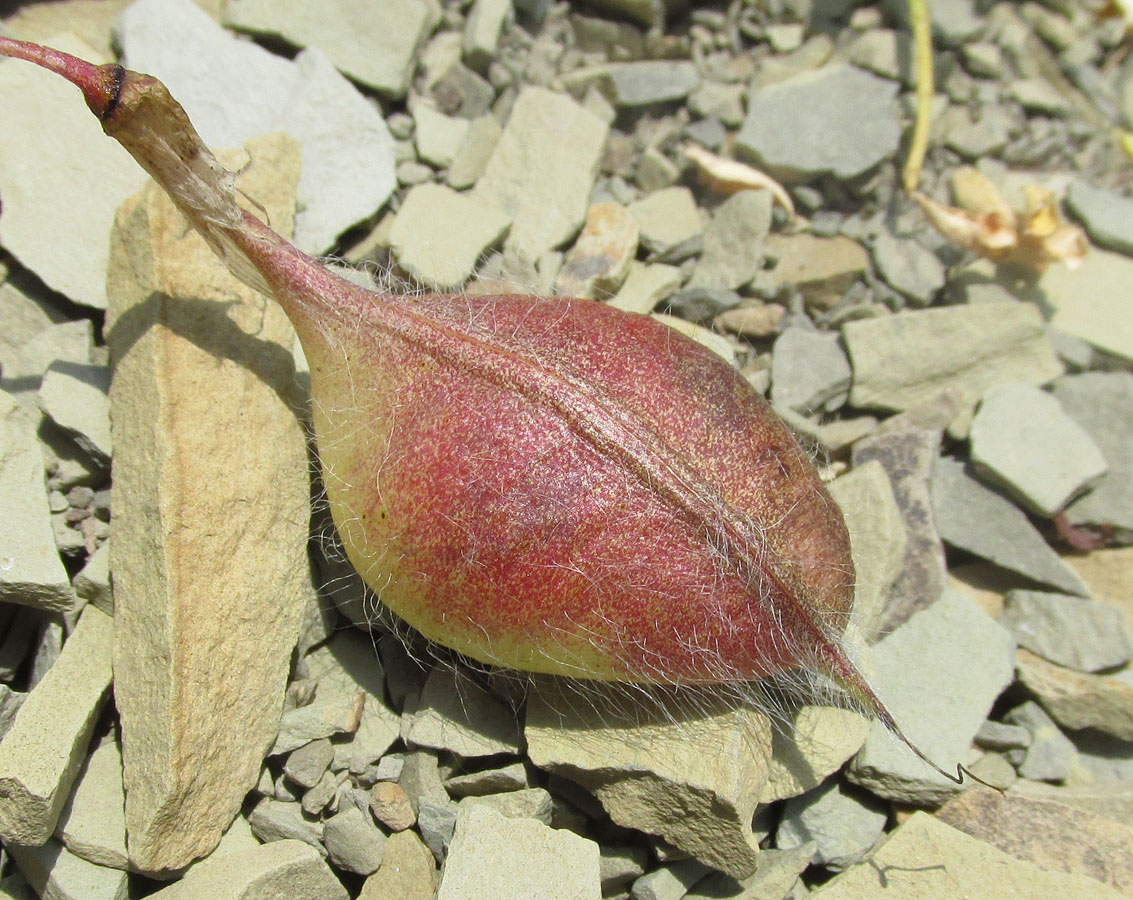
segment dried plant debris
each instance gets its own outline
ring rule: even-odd
[[[1025,208],[1020,211],[1013,209],[989,180],[975,169],[969,167],[956,171],[952,189],[960,207],[944,206],[919,193],[912,195],[933,227],[952,243],[997,262],[1015,264],[1042,273],[1051,263],[1062,262],[1072,269],[1079,268],[1088,249],[1085,233],[1078,226],[1061,221],[1054,194],[1038,185],[1027,185],[1025,189]]]
[[[719,156],[695,145],[685,147],[684,153],[697,166],[700,179],[714,192],[727,195],[736,193],[743,190],[769,190],[775,199],[789,214],[794,215],[794,203],[785,188],[768,175],[746,164]]]
[[[1133,100],[1128,4],[927,3],[937,78],[918,194],[901,188],[916,109],[905,4],[696,4],[673,0],[398,0],[371,8],[232,0],[212,18],[190,0],[9,3],[0,34],[153,74],[168,86],[237,181],[199,156],[205,232],[226,247],[234,221],[265,220],[308,252],[333,254],[356,285],[396,291],[395,308],[508,340],[506,375],[532,340],[539,373],[579,375],[578,403],[596,403],[619,385],[601,421],[611,427],[653,408],[712,477],[685,487],[695,507],[723,483],[763,498],[760,441],[706,383],[725,376],[733,398],[765,397],[805,448],[793,458],[828,521],[841,524],[839,600],[814,620],[920,749],[1007,791],[963,790],[926,767],[843,697],[793,630],[770,592],[770,636],[749,655],[775,678],[718,685],[607,684],[483,665],[529,662],[494,631],[463,644],[480,663],[431,644],[386,610],[406,581],[386,566],[407,544],[354,575],[343,551],[377,507],[331,526],[324,490],[417,478],[416,510],[442,503],[448,534],[446,619],[503,583],[537,619],[555,579],[628,584],[653,602],[610,643],[655,675],[671,662],[643,635],[672,625],[688,660],[735,661],[689,611],[728,580],[730,498],[686,565],[672,565],[672,537],[686,512],[648,518],[638,500],[684,483],[686,468],[660,467],[647,479],[557,478],[586,446],[577,428],[548,429],[522,394],[511,398],[533,441],[502,441],[451,458],[471,464],[504,457],[542,494],[489,524],[505,483],[465,477],[457,494],[429,463],[455,433],[495,434],[508,417],[479,381],[454,381],[449,417],[397,395],[393,437],[436,424],[414,447],[348,470],[342,449],[389,417],[320,441],[330,478],[311,492],[305,430],[317,418],[373,404],[388,385],[356,377],[328,402],[326,353],[300,354],[280,310],[230,276],[117,145],[62,79],[18,61],[0,66],[0,407],[0,506],[12,516],[0,535],[1,895],[62,898],[465,898],[864,898],[899,893],[1108,897],[1131,889],[1127,853],[1133,791],[1133,314],[1133,189],[1127,176]],[[592,666],[600,629],[573,612],[554,634],[558,662]],[[818,546],[794,494],[781,492],[763,531],[802,533],[807,557]],[[616,507],[598,541],[567,515],[581,496]],[[551,545],[576,549],[519,584],[506,580]],[[606,322],[592,348],[573,330],[588,317]],[[549,308],[499,294],[576,296]],[[688,364],[680,398],[672,390],[674,352]],[[466,292],[454,306],[435,305],[432,290]],[[605,361],[602,378],[580,368],[593,350]],[[339,283],[312,263],[308,285]],[[330,336],[356,335],[367,310]]]

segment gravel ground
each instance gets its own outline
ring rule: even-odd
[[[1128,306],[1133,275],[1133,22],[1120,3],[930,0],[935,80],[927,154],[915,197],[901,186],[916,105],[914,51],[905,4],[804,0],[687,5],[678,0],[267,3],[254,0],[63,0],[4,6],[1,33],[151,73],[169,85],[211,147],[241,147],[224,157],[259,215],[360,282],[397,290],[572,295],[660,319],[718,352],[767,398],[814,458],[848,524],[858,582],[850,642],[862,669],[910,739],[935,762],[974,774],[961,788],[919,761],[878,723],[830,704],[813,678],[746,689],[743,700],[689,691],[602,690],[471,666],[390,620],[345,562],[322,503],[310,504],[307,366],[284,315],[228,275],[110,140],[64,83],[19,61],[0,61],[0,550],[0,897],[105,898],[616,898],[1131,897],[1133,889],[1133,325]]]

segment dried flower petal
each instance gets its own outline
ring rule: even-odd
[[[974,216],[994,215],[1005,223],[1010,223],[1014,220],[1015,212],[992,182],[983,173],[971,166],[964,166],[954,172],[951,179],[951,188],[954,204]]]
[[[700,147],[693,145],[685,148],[685,155],[697,165],[701,181],[713,191],[723,194],[733,194],[743,190],[764,189],[771,191],[775,200],[793,216],[795,212],[791,197],[783,186],[766,174],[743,163],[714,154]]]
[[[912,195],[932,225],[952,243],[995,261],[1021,265],[1041,272],[1053,262],[1063,262],[1072,269],[1079,267],[1089,247],[1083,230],[1061,220],[1054,195],[1049,191],[1036,185],[1028,185],[1024,190],[1026,209],[1022,214],[1013,210],[991,182],[974,168],[964,167],[953,175],[952,190],[959,207],[944,206],[919,193]]]

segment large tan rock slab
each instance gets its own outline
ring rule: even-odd
[[[111,652],[114,621],[102,611],[88,606],[52,667],[25,699],[0,745],[0,839],[6,844],[41,846],[50,838],[82,764],[90,738],[111,682]]]
[[[615,823],[659,836],[704,863],[741,879],[755,870],[758,847],[750,826],[771,767],[772,726],[768,717],[732,699],[708,696],[684,697],[677,703],[672,696],[645,697],[602,692],[600,688],[588,688],[585,696],[559,692],[541,682],[528,699],[526,734],[529,758],[536,765],[573,780],[593,792]]]
[[[107,335],[115,366],[112,387],[114,541],[111,556],[115,601],[115,694],[121,721],[128,843],[132,865],[147,873],[179,869],[213,849],[258,778],[262,759],[276,735],[292,649],[296,643],[308,582],[308,467],[304,431],[293,408],[292,328],[275,304],[234,280],[154,185],[122,206],[113,238]],[[263,208],[276,230],[290,231],[299,163],[294,140],[274,135],[250,143],[226,161],[241,173],[240,192]]]
[[[1117,675],[1104,676],[1080,673],[1051,663],[1025,649],[1019,649],[1016,660],[1016,673],[1020,682],[1038,698],[1039,702],[1055,721],[1066,728],[1074,730],[1093,728],[1127,741],[1133,741],[1133,675],[1128,667]]]
[[[298,840],[281,840],[259,846],[244,852],[209,859],[193,868],[182,880],[151,895],[155,900],[258,900],[271,897],[286,898],[290,900],[347,900],[348,894],[314,848]]]
[[[967,900],[1002,900],[1006,898],[1057,898],[1061,900],[1118,900],[1126,895],[1084,875],[1047,871],[1030,862],[1019,860],[988,844],[971,837],[924,812],[916,812],[867,860],[854,866],[811,895],[816,900],[890,900],[898,897],[902,900],[939,900],[943,898],[963,898]]]
[[[1012,793],[1002,794],[990,790],[973,788],[945,805],[938,814],[942,821],[1019,859],[1028,860],[1047,870],[1086,875],[1128,894],[1133,894],[1133,828],[1084,810],[1076,810],[1061,803]]]

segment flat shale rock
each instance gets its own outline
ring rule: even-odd
[[[1076,766],[1078,754],[1076,747],[1059,729],[1055,723],[1035,701],[1027,701],[1008,711],[1004,717],[1007,723],[1024,727],[1030,735],[1030,740],[1016,767],[1020,777],[1036,781],[1062,782],[1070,778]]]
[[[842,870],[859,861],[881,836],[888,817],[887,807],[883,802],[858,788],[847,786],[837,779],[831,779],[813,791],[788,801],[776,834],[776,847],[786,850],[797,849],[813,841],[812,862],[835,870]]]
[[[469,120],[458,117],[445,115],[429,103],[423,101],[411,104],[414,123],[414,144],[416,148],[418,160],[438,168],[446,168],[451,164],[456,152],[466,136],[471,125]]]
[[[369,814],[355,806],[350,805],[324,821],[323,839],[330,858],[336,865],[350,872],[367,876],[377,871],[382,862],[386,836],[378,828]]]
[[[553,809],[553,798],[549,791],[542,788],[530,788],[530,789],[506,791],[501,793],[466,798],[457,806],[458,812],[465,806],[478,805],[486,806],[509,818],[526,818],[533,819],[547,825],[552,825]]]
[[[1043,783],[1020,780],[1013,785],[1011,795],[1029,799],[1053,802],[1090,813],[1133,828],[1133,781],[1112,781],[1094,784],[1056,786]]]
[[[278,752],[284,737],[284,721],[307,708],[315,712],[307,724],[316,727],[321,723],[330,723],[336,730],[314,737],[328,737],[333,733],[349,733],[352,739],[334,745],[334,761],[331,767],[335,772],[345,768],[358,770],[382,757],[399,736],[400,718],[385,703],[385,674],[379,662],[372,639],[368,635],[351,630],[337,632],[330,640],[307,654],[306,660],[309,676],[318,684],[315,699],[310,705],[285,714],[273,752]],[[301,739],[301,728],[296,728],[290,736],[292,744]]]
[[[55,423],[73,438],[78,445],[97,464],[108,465],[112,454],[112,443],[109,412],[109,399],[110,371],[108,367],[65,362],[54,362],[44,375],[38,394],[39,406]]]
[[[27,692],[13,691],[5,684],[0,687],[0,740],[8,732],[19,708],[27,696]]]
[[[107,236],[119,203],[145,183],[146,176],[116,142],[108,139],[74,87],[54,74],[23,62],[6,60],[0,64],[0,105],[4,110],[5,126],[0,141],[0,191],[5,201],[1,218],[4,248],[37,274],[49,287],[86,306],[106,309]],[[99,53],[74,35],[52,35],[47,41],[52,47],[94,62],[104,62]]]
[[[289,754],[284,766],[284,774],[293,782],[305,788],[310,788],[317,784],[329,767],[334,755],[334,749],[328,739],[320,739],[311,742]]]
[[[632,260],[625,278],[616,296],[608,300],[609,304],[625,311],[643,314],[648,313],[662,301],[671,296],[679,288],[681,281],[680,271],[677,267],[663,264],[647,264]]]
[[[206,144],[215,149],[238,146],[250,138],[283,130],[301,143],[302,170],[298,182],[294,232],[295,245],[310,253],[323,253],[344,230],[377,211],[395,188],[393,141],[379,113],[335,68],[321,49],[303,50],[293,62],[272,54],[250,41],[235,38],[189,0],[141,0],[128,7],[116,29],[127,67],[156,76],[185,108]],[[399,0],[376,7],[363,4],[368,17],[383,15],[415,0]],[[334,17],[320,6],[313,16],[329,24]],[[360,46],[353,33],[351,47]]]
[[[929,607],[939,597],[945,581],[944,549],[935,522],[931,489],[933,470],[938,461],[941,438],[940,432],[911,426],[886,430],[857,441],[853,450],[853,462],[856,467],[875,460],[883,467],[889,479],[906,534],[904,562],[875,621],[879,629],[888,631],[905,621],[915,612]]]
[[[123,784],[121,752],[115,740],[107,740],[94,749],[88,758],[71,795],[60,817],[55,834],[71,852],[95,864],[120,869],[127,868],[126,832],[124,811],[125,793]]]
[[[107,540],[89,557],[86,564],[73,580],[74,591],[78,598],[97,607],[108,614],[113,616],[113,599],[110,580],[109,565],[109,541]]]
[[[443,864],[454,834],[458,808],[450,802],[441,803],[431,800],[421,799],[419,805],[417,825],[421,838],[436,861]],[[404,831],[399,833],[409,833]]]
[[[903,900],[931,900],[962,897],[966,900],[1001,900],[1006,897],[1058,898],[1062,900],[1119,900],[1124,894],[1084,875],[1048,871],[1030,862],[1019,860],[981,840],[977,840],[923,812],[917,812],[898,828],[870,859],[851,868],[811,895],[816,900],[887,900],[898,895]]]
[[[772,755],[766,781],[759,796],[760,804],[767,804],[779,799],[795,797],[820,785],[861,748],[870,730],[870,721],[854,711],[825,706],[804,705],[792,714],[789,721],[777,723],[772,734]]]
[[[1014,642],[1009,633],[981,610],[965,594],[947,587],[938,602],[917,614],[874,646],[873,686],[910,740],[946,771],[953,771],[957,763],[967,763],[970,742],[1001,692],[1012,682]],[[848,769],[848,778],[882,797],[910,803],[931,803],[946,800],[960,788],[930,768],[875,721],[863,747]]]
[[[497,51],[502,29],[512,11],[512,3],[508,0],[476,0],[467,18],[463,37],[462,56],[469,66],[481,72],[486,71]]]
[[[975,787],[945,804],[938,814],[942,821],[1017,858],[1030,861],[1044,869],[1088,876],[1127,894],[1133,893],[1133,859],[1128,851],[1133,845],[1133,827],[1081,809],[1075,809],[1053,799],[1045,800],[1010,792],[1004,795]]]
[[[21,872],[42,900],[127,900],[129,893],[128,875],[125,871],[96,865],[72,853],[53,839],[42,846],[31,847],[12,845],[6,847]]]
[[[0,265],[0,317],[5,323],[4,333],[0,337],[0,388],[7,388],[7,384],[15,375],[15,370],[20,368],[21,351],[29,342],[61,320],[61,315],[39,299],[29,295],[27,286],[17,286],[7,279],[8,271],[6,265]],[[89,360],[89,344],[82,348],[84,362]],[[42,376],[41,370],[35,374]]]
[[[1012,590],[1007,593],[1005,608],[1000,620],[1014,635],[1019,645],[1058,665],[1082,672],[1094,672],[1123,665],[1129,661],[1133,650],[1121,610],[1111,604],[1070,595],[1024,590]]]
[[[555,290],[557,294],[591,299],[604,297],[616,292],[627,278],[638,248],[640,228],[635,217],[623,206],[617,203],[596,203],[590,207],[581,233],[566,257],[556,279]]]
[[[500,900],[529,900],[534,897],[550,900],[597,900],[601,897],[598,845],[567,830],[557,830],[530,819],[510,819],[479,804],[461,810],[436,900],[464,900],[475,897],[491,897]]]
[[[583,704],[543,686],[528,699],[526,735],[529,756],[536,765],[577,782],[595,794],[615,823],[657,835],[704,863],[738,877],[747,877],[756,867],[757,844],[751,831],[752,817],[769,774],[772,728],[766,717],[748,708],[731,709],[722,701],[716,710],[695,712],[643,705],[627,714],[619,712],[619,698],[587,697]]]
[[[1128,584],[1133,583],[1133,547],[1113,547],[1097,549],[1083,555],[1076,555],[1068,558],[1069,564],[1088,586],[1089,594],[1097,599],[1113,603],[1124,611],[1126,631],[1133,637],[1133,597],[1127,589]]]
[[[629,205],[628,209],[638,221],[641,240],[644,246],[652,252],[661,252],[700,235],[704,229],[701,213],[690,190],[683,186],[673,186],[654,191]]]
[[[458,797],[476,796],[519,791],[529,787],[525,765],[520,761],[498,768],[493,768],[456,775],[445,779],[444,786],[451,796]]]
[[[679,900],[687,895],[688,890],[706,876],[710,869],[694,859],[686,860],[659,867],[636,879],[633,884],[630,893],[631,900]]]
[[[386,842],[381,867],[365,881],[357,900],[433,900],[437,883],[436,863],[433,854],[414,831],[406,831],[392,834]]]
[[[758,272],[763,258],[763,246],[770,229],[772,198],[768,191],[741,191],[728,199],[716,210],[704,231],[704,250],[689,283],[689,287],[734,290],[752,280]]]
[[[1028,689],[1055,721],[1066,728],[1074,730],[1092,728],[1126,741],[1133,741],[1133,681],[1117,676],[1103,676],[1080,673],[1055,665],[1024,649],[1019,649],[1016,662],[1017,675],[1022,685]]]
[[[289,753],[313,741],[337,735],[355,735],[360,728],[367,704],[366,695],[359,690],[345,695],[337,692],[330,697],[319,697],[310,704],[288,710],[279,719],[277,733],[268,754],[272,756]]]
[[[841,510],[848,529],[856,576],[854,609],[857,626],[867,638],[875,637],[883,612],[883,603],[903,570],[908,537],[890,480],[882,464],[875,459],[857,466],[829,484],[828,489]]]
[[[538,87],[526,87],[521,90],[498,142],[471,196],[498,209],[512,218],[513,224],[505,245],[508,251],[532,261],[566,241],[583,222],[608,131],[608,125],[567,96]]]
[[[471,275],[477,263],[488,247],[500,240],[510,225],[510,218],[495,207],[442,185],[428,183],[414,186],[405,197],[397,213],[389,234],[390,245],[400,266],[414,278],[432,290],[447,291],[458,289]]]
[[[971,460],[974,471],[985,480],[1004,488],[1032,512],[1050,518],[1063,509],[1069,501],[1086,491],[1105,475],[1109,467],[1100,449],[1085,430],[1067,415],[1055,397],[1033,385],[1019,382],[1006,382],[994,385],[985,392],[970,428]]]
[[[196,866],[180,881],[151,895],[158,900],[259,900],[263,898],[286,898],[290,900],[347,900],[348,894],[314,848],[300,841],[282,840],[266,844],[244,852],[206,860]]]
[[[770,274],[780,283],[796,286],[800,291],[808,307],[822,311],[831,309],[855,281],[865,273],[869,264],[869,256],[859,243],[845,236],[822,237],[804,233],[787,235],[777,233],[769,235],[766,246],[768,254],[776,260]]]
[[[1128,315],[1128,286],[1133,280],[1133,258],[1109,251],[1094,249],[1086,257],[1080,267],[1072,272],[1066,266],[1053,266],[1045,272],[1037,285],[1053,309],[1051,324],[1055,329],[1085,340],[1097,348],[1127,361],[1133,361],[1133,317]]]
[[[253,833],[257,839],[266,844],[281,841],[293,840],[305,843],[316,849],[321,856],[326,856],[327,852],[322,842],[324,826],[322,822],[306,818],[298,802],[263,798],[247,816]]]
[[[45,610],[63,612],[75,608],[75,598],[55,544],[47,495],[43,489],[44,461],[33,425],[10,394],[0,391],[0,506],[5,512],[5,526],[0,536],[0,555],[6,562],[0,569],[0,601],[22,604]]]
[[[4,25],[7,35],[22,40],[51,44],[51,39],[66,30],[72,31],[97,50],[103,58],[109,58],[112,53],[111,34],[113,22],[130,0],[72,0],[65,4],[35,4],[19,7],[11,14],[5,13]]]
[[[1040,312],[1032,305],[1016,302],[946,307],[902,312],[887,316],[848,322],[842,330],[855,376],[850,401],[854,406],[871,409],[905,410],[933,397],[947,386],[961,391],[971,406],[991,384],[1011,380],[1042,384],[1062,374],[1062,366],[1047,336]]]
[[[701,880],[684,896],[683,900],[781,900],[790,896],[803,870],[809,866],[814,846],[812,842],[792,850],[769,849],[761,851],[758,871],[748,878],[738,881],[722,873],[713,873]]]
[[[115,572],[115,695],[122,726],[127,825],[131,864],[144,871],[176,870],[213,849],[258,778],[262,759],[276,735],[289,666],[309,588],[307,545],[309,492],[305,430],[286,400],[294,393],[293,332],[281,309],[232,277],[196,233],[188,229],[165,195],[152,185],[123,207],[113,239],[107,339],[117,360],[111,398],[115,448],[111,569]],[[276,229],[289,230],[298,165],[295,141],[277,134],[251,143],[236,165],[245,164],[240,189],[265,207]]]
[[[772,352],[772,373],[771,400],[776,407],[787,408],[805,415],[837,408],[845,401],[851,382],[851,370],[837,333],[813,331],[797,327],[788,327],[776,338]]]
[[[753,87],[749,92],[747,118],[736,139],[737,149],[758,163],[784,176],[804,180],[828,172],[839,178],[851,178],[867,171],[897,151],[900,133],[896,112],[897,85],[850,65],[831,65],[764,87]]]
[[[277,36],[296,46],[317,47],[326,54],[338,69],[356,81],[393,98],[405,96],[414,69],[418,51],[436,24],[435,11],[425,0],[386,0],[377,6],[361,0],[333,0],[319,5],[273,0],[231,0],[224,7],[225,23],[240,30]]]
[[[448,751],[464,758],[496,755],[503,753],[518,754],[520,747],[519,729],[515,714],[491,693],[471,679],[445,667],[438,667],[431,672],[421,696],[420,707],[409,719],[405,737],[407,744]]]
[[[18,399],[31,395],[33,407],[35,403],[34,393],[38,389],[49,366],[56,362],[90,363],[94,346],[93,325],[88,319],[82,319],[50,324],[40,330],[34,335],[16,344],[10,344],[12,350],[0,357],[3,368],[0,378],[0,383]],[[14,325],[13,330],[18,333],[19,325]],[[0,291],[7,286],[0,284]]]
[[[911,237],[896,235],[888,230],[882,230],[873,243],[873,258],[878,273],[889,285],[902,294],[914,305],[925,306],[931,303],[934,296],[945,284],[945,267],[937,255]]]
[[[701,79],[696,65],[692,61],[676,60],[646,60],[634,62],[608,64],[600,67],[601,74],[599,80],[611,103],[618,108],[633,108],[676,101],[685,98],[700,85]]]
[[[42,845],[51,837],[83,761],[89,741],[111,682],[111,647],[115,621],[95,607],[85,609],[58,659],[38,684],[28,693],[0,745],[0,837],[5,844]]]
[[[932,484],[932,500],[938,529],[945,542],[1052,588],[1081,596],[1087,596],[1089,591],[1081,577],[1054,552],[1022,511],[1004,497],[984,486],[967,472],[963,463],[947,456],[936,461]]]
[[[1074,180],[1069,186],[1066,197],[1066,204],[1072,215],[1082,223],[1093,242],[1101,247],[1133,256],[1133,200],[1112,191],[1096,188],[1081,180]]]
[[[643,848],[635,846],[620,846],[602,845],[600,849],[600,874],[603,893],[608,895],[624,888],[627,883],[643,875],[648,861],[648,852]]]
[[[1051,385],[1051,391],[1067,415],[1085,430],[1099,448],[1110,469],[1090,492],[1071,502],[1065,511],[1066,516],[1075,525],[1115,526],[1123,540],[1133,539],[1133,374],[1126,372],[1089,372],[1058,379]]]
[[[454,154],[446,176],[446,183],[454,189],[463,190],[473,186],[482,173],[502,133],[502,128],[494,116],[486,114],[472,121]]]

